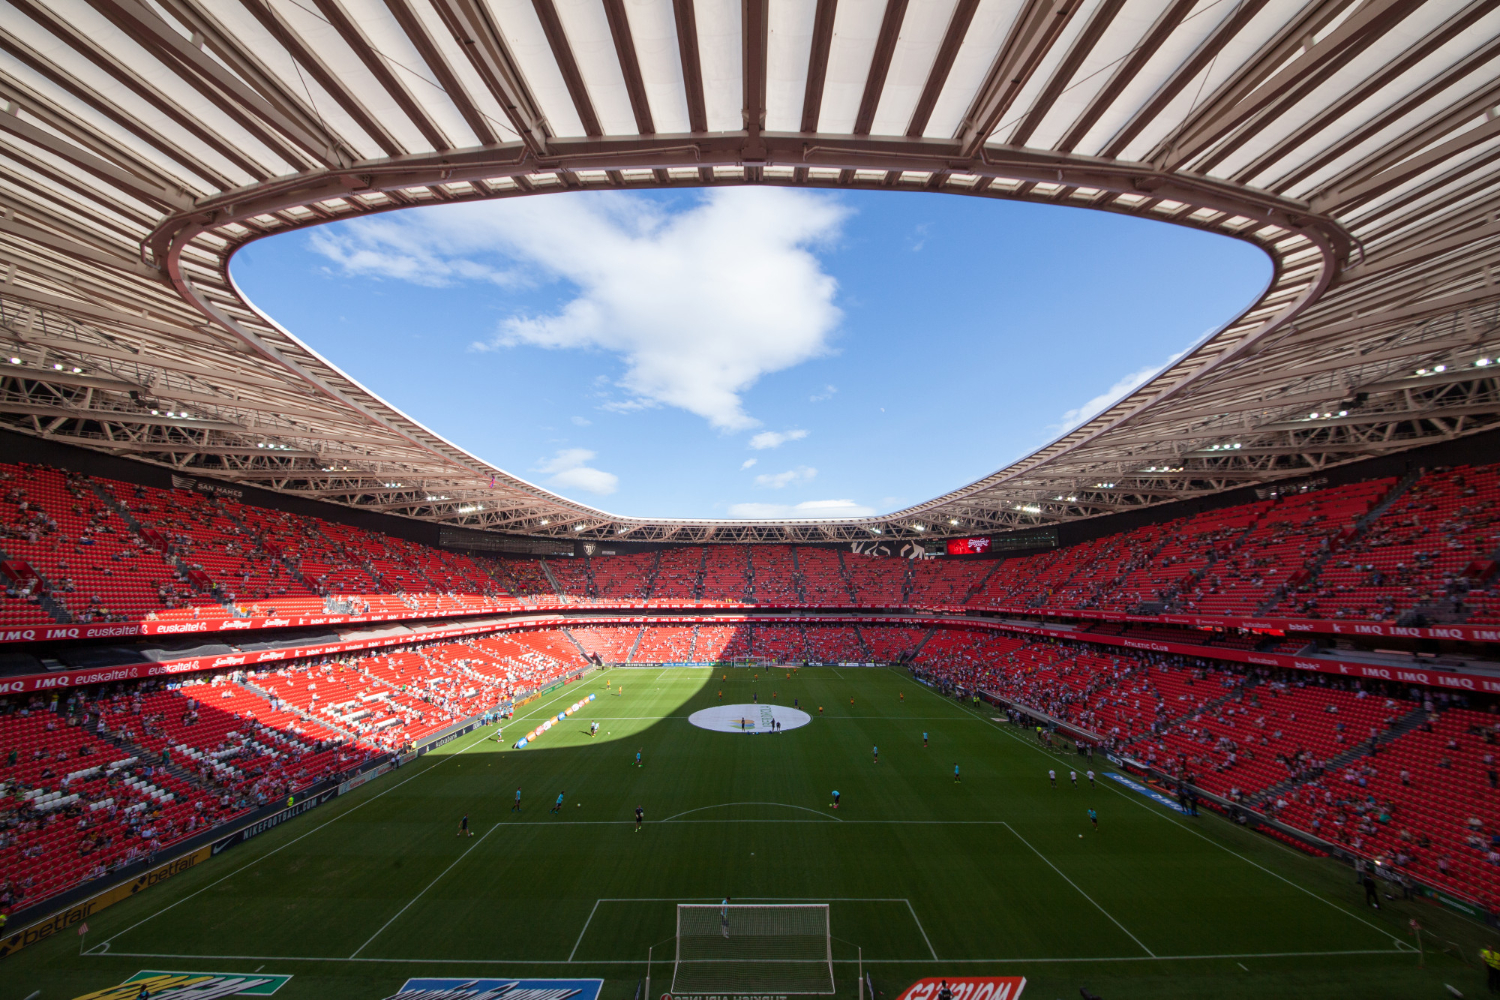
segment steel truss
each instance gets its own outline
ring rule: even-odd
[[[1497,426],[1500,340],[1500,204],[1495,165],[1500,156],[1500,0],[1439,4],[1389,0],[1213,5],[1163,0],[1148,18],[1122,18],[1120,0],[1023,0],[1006,28],[996,3],[956,0],[944,26],[916,24],[904,0],[866,7],[819,0],[799,28],[765,0],[742,0],[737,22],[691,0],[603,1],[599,11],[535,0],[528,12],[485,0],[392,0],[365,8],[347,0],[246,0],[215,6],[196,0],[12,0],[18,16],[0,29],[0,426],[213,478],[429,521],[531,535],[692,542],[844,541],[993,532],[1090,517],[1292,477]],[[1274,264],[1271,284],[1247,310],[1147,384],[1034,454],[979,481],[889,516],[832,521],[729,521],[623,518],[562,498],[465,453],[370,393],[246,302],[228,277],[233,251],[262,235],[413,205],[577,191],[730,184],[923,191],[1094,208],[1215,232],[1258,245]],[[829,63],[869,65],[857,103],[826,87]],[[873,46],[857,53],[839,22],[872,14]]]

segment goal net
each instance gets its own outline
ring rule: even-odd
[[[834,990],[828,904],[678,904],[676,950],[671,994],[832,994]]]

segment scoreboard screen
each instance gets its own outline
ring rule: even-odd
[[[947,555],[970,555],[988,552],[992,540],[988,537],[973,537],[947,540]]]

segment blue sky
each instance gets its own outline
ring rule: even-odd
[[[1270,278],[1270,263],[1257,249],[1229,238],[1098,211],[924,193],[734,188],[650,193],[575,193],[406,210],[262,239],[234,256],[233,277],[256,305],[370,389],[460,446],[517,475],[614,514],[658,517],[817,517],[889,512],[963,485],[1033,451],[1135,386],[1250,303]]]

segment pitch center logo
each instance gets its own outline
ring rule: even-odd
[[[778,730],[791,730],[808,724],[812,717],[806,712],[787,706],[769,703],[717,705],[691,713],[688,721],[696,727],[717,732],[754,733],[768,733]]]

